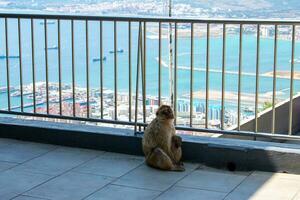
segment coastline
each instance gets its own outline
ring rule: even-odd
[[[276,77],[278,78],[285,79],[290,79],[291,74],[290,71],[277,71],[276,73]],[[268,71],[270,72],[263,73],[258,76],[262,77],[266,77],[271,78],[273,77],[273,71]],[[195,65],[193,70],[196,71],[205,72],[207,68],[203,67],[195,67]],[[300,72],[296,71],[294,71],[294,80],[300,80]],[[244,76],[256,76],[256,74],[255,73],[247,72],[242,72],[241,75]],[[225,70],[225,72],[223,73],[228,74],[239,75],[239,72],[237,71],[231,71]],[[190,70],[190,67],[188,66],[177,66],[177,69],[182,70]],[[213,69],[209,69],[209,72],[212,73],[222,73],[222,70]],[[162,59],[161,60],[161,65],[166,68],[169,68],[168,64]],[[157,62],[160,60],[158,59],[160,58],[156,57]]]
[[[247,93],[243,92],[242,94],[241,92],[241,103],[244,105],[249,105],[253,106],[253,105],[255,101],[255,94],[253,93]],[[229,91],[225,91],[225,101],[229,103],[237,103],[238,99],[238,94],[237,92]],[[258,94],[258,103],[261,104],[265,103],[266,102],[272,102],[272,93],[263,93]],[[209,100],[220,101],[222,100],[222,92],[217,90],[210,90],[209,93]],[[205,90],[201,90],[199,91],[193,92],[193,98],[204,100],[206,99],[206,92]],[[284,100],[284,97],[280,97],[280,95],[277,95],[276,97],[276,101],[280,102],[280,101]],[[190,96],[190,94],[184,94],[183,96],[187,98],[191,97]]]
[[[290,79],[291,75],[291,72],[289,71],[277,71],[276,73],[276,77],[279,78]],[[294,80],[300,80],[300,72],[296,71],[294,71]],[[267,72],[262,75],[268,77],[273,77],[273,71],[269,71],[271,72]]]
[[[202,24],[195,24],[193,30],[193,37],[196,38],[206,38],[207,36],[207,26]],[[190,38],[191,36],[191,28],[187,25],[182,25],[182,27],[177,27],[177,37],[180,38]],[[219,38],[217,37],[222,37],[223,31],[223,30],[222,26],[215,24],[210,26],[210,37]],[[261,34],[260,38],[263,39],[274,39],[274,35],[271,34],[272,31],[271,31],[270,27],[261,27]],[[238,26],[230,24],[226,26],[227,34],[225,35],[230,36],[239,35],[239,30]],[[157,26],[152,26],[148,27],[147,32],[151,33],[151,35],[146,36],[150,39],[158,39],[159,30]],[[248,35],[252,35],[250,34],[256,35],[256,30],[255,25],[248,25],[247,28],[248,29],[244,28],[243,34]],[[288,34],[284,33],[286,34],[279,34],[277,37],[278,40],[288,41],[292,41],[292,34]],[[167,27],[161,27],[161,38],[166,40],[169,36],[169,28]],[[300,42],[300,35],[296,35],[295,38],[295,42]],[[174,33],[174,25],[172,28]]]

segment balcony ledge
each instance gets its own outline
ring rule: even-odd
[[[284,172],[300,174],[300,146],[296,144],[291,144],[271,142],[255,141],[221,138],[211,138],[196,136],[182,135],[183,139],[183,158],[185,161],[201,163],[205,165],[220,168],[229,168],[232,170],[239,170],[248,171],[257,170],[275,172]],[[27,120],[12,118],[0,118],[0,137],[30,141],[51,144],[91,149],[135,155],[142,155],[141,144],[141,136],[134,136],[132,130],[76,124],[70,124],[31,120]]]

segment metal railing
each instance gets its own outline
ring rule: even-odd
[[[194,131],[236,135],[270,137],[288,139],[300,139],[292,133],[295,60],[296,26],[300,25],[300,21],[292,20],[246,20],[224,19],[199,19],[177,18],[137,17],[82,16],[78,15],[50,15],[28,14],[8,14],[0,13],[0,19],[4,19],[4,28],[5,46],[6,83],[7,103],[7,109],[1,109],[0,113],[17,115],[97,122],[134,126],[140,130],[147,125],[147,114],[146,103],[147,95],[146,74],[148,67],[156,68],[158,72],[157,76],[157,104],[161,105],[163,101],[162,84],[169,84],[162,77],[162,45],[164,24],[171,23],[174,34],[174,107],[175,116],[178,114],[178,78],[179,64],[178,60],[179,38],[179,25],[184,23],[189,31],[190,48],[189,84],[189,121],[187,126],[178,125],[176,117],[175,121],[177,130]],[[288,135],[275,134],[276,93],[278,46],[278,30],[279,26],[291,27],[291,45],[290,84],[288,126]],[[272,78],[273,82],[272,95],[272,128],[271,133],[262,133],[258,131],[259,107],[260,72],[261,26],[272,26],[274,30],[274,58]],[[254,115],[255,125],[253,131],[244,131],[240,129],[242,123],[241,114],[242,110],[241,105],[242,98],[243,56],[244,26],[256,26],[256,45],[255,98]],[[237,26],[238,44],[238,69],[236,73],[237,77],[237,130],[225,129],[226,73],[226,56],[231,53],[226,50],[228,34],[226,28],[233,25]],[[222,42],[221,83],[221,107],[220,128],[212,129],[209,125],[209,116],[211,57],[210,53],[212,39],[211,32],[213,26],[222,26],[219,33]],[[194,117],[195,67],[195,25],[201,25],[201,30],[205,31],[206,47],[205,54],[205,114],[203,126],[194,126]],[[76,70],[75,65],[76,57],[75,23],[84,22],[85,44],[85,54],[86,116],[78,116],[77,112],[83,112],[76,107]],[[90,55],[91,51],[89,34],[93,30],[89,29],[89,23],[98,23],[99,29],[99,78],[100,82],[99,95],[100,117],[91,117],[91,100]],[[62,58],[62,21],[70,23],[71,55],[71,72],[69,76],[71,80],[71,91],[72,115],[64,115],[63,106],[64,99],[63,95]],[[57,37],[58,75],[58,113],[54,114],[50,112],[49,69],[49,32],[48,28],[50,20],[54,20],[57,25],[56,31]],[[11,101],[11,78],[10,51],[8,20],[17,20],[18,49],[19,69],[19,86],[12,86],[20,88],[20,112],[13,108]],[[128,47],[128,83],[121,84],[128,84],[128,120],[118,119],[119,93],[118,87],[119,83],[118,76],[119,64],[118,45],[120,40],[126,40]],[[36,43],[35,22],[42,20],[44,35],[42,42],[44,41],[44,53],[46,93],[45,99],[46,113],[37,112],[39,102],[36,95],[37,83],[36,74],[39,67],[35,62],[37,57],[35,49]],[[113,79],[113,119],[104,118],[104,65],[104,33],[109,34],[113,41],[113,66],[113,74],[109,77]],[[22,41],[22,21],[29,21],[31,50],[31,75],[33,111],[25,111],[24,88],[24,65],[23,61],[24,51]],[[147,64],[147,45],[148,24],[154,25],[157,29],[158,43],[158,48],[152,51],[157,51],[158,57],[158,62],[155,66]],[[118,38],[118,23],[126,23],[128,28],[121,30],[127,32],[127,38]],[[114,28],[108,33],[103,27],[106,22],[112,23]],[[142,104],[142,120],[138,120],[140,95]],[[132,58],[136,54],[136,69]],[[137,38],[133,38],[135,31],[137,27]],[[135,83],[132,79],[135,71]],[[141,85],[142,94],[139,93]],[[137,44],[132,43],[137,39]],[[133,84],[135,84],[135,91],[133,89]]]

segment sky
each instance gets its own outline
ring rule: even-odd
[[[137,16],[146,15],[161,16],[167,14],[166,4],[168,0],[62,0],[0,0],[0,11],[5,12],[30,12],[73,13],[104,15],[132,15]],[[299,0],[173,0],[173,4],[174,16],[196,17],[235,18],[285,18],[300,19],[300,5]]]

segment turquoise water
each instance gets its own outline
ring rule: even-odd
[[[256,47],[256,36],[243,34],[243,71],[251,74],[242,76],[242,92],[251,93],[255,93]],[[86,87],[86,64],[85,23],[82,21],[76,21],[74,25],[75,31],[75,72],[76,86],[81,87]],[[128,28],[127,23],[118,22],[117,44],[118,48],[123,48],[125,52],[117,55],[118,73],[117,71],[118,85],[118,92],[128,92]],[[146,79],[147,95],[158,95],[158,40],[148,38],[146,60],[147,64]],[[92,58],[99,57],[99,23],[95,22],[89,22],[89,40],[90,88],[100,88],[100,62],[92,62]],[[104,56],[108,57],[104,64],[104,87],[110,89],[114,89],[114,59],[113,55],[108,52],[113,49],[113,24],[109,22],[104,22],[103,27],[103,38]],[[61,21],[61,28],[62,78],[63,83],[71,84],[71,26],[69,21]],[[22,35],[22,53],[23,75],[23,85],[32,83],[32,73],[30,20],[21,19]],[[36,82],[45,81],[45,61],[44,38],[44,26],[39,23],[43,20],[35,20],[35,55],[36,77]],[[261,39],[260,58],[260,74],[273,70],[273,55],[274,41],[271,39]],[[226,55],[226,71],[238,71],[238,53],[239,41],[238,36],[227,36]],[[215,70],[221,70],[222,64],[222,38],[211,37],[210,60],[210,69]],[[280,40],[278,43],[278,70],[290,70],[291,46],[291,41]],[[195,38],[194,43],[194,68],[205,68],[206,63],[206,38]],[[178,66],[190,66],[190,38],[178,38]],[[17,20],[9,19],[8,24],[9,55],[18,55],[18,45]],[[57,50],[49,50],[48,55],[49,77],[49,82],[58,82],[58,61]],[[190,70],[178,70],[178,95],[180,96],[189,92],[190,88]],[[138,28],[136,23],[132,24],[132,87],[134,92],[135,86],[136,69],[137,41],[137,34]],[[10,77],[10,82],[11,86],[19,86],[19,59],[9,59]],[[205,90],[205,71],[194,71],[194,91]],[[210,79],[209,88],[212,90],[221,90],[221,73],[215,72],[209,72]],[[48,48],[57,44],[57,23],[48,25]],[[226,74],[226,91],[237,91],[238,85],[238,76],[235,74]],[[272,91],[273,80],[269,77],[260,77],[259,93],[263,93]],[[168,69],[163,67],[162,70],[162,92],[163,96],[168,96]],[[0,59],[0,87],[6,86],[6,59]],[[0,55],[5,54],[5,41],[4,20],[0,20]],[[285,90],[287,96],[288,96],[290,80],[277,78],[277,90]],[[166,63],[168,59],[168,39],[162,39],[162,58]],[[0,100],[1,108],[7,107],[7,94],[0,94]],[[12,106],[21,104],[19,98],[13,98],[12,102]],[[295,92],[299,91],[300,82],[295,79]],[[299,58],[299,43],[296,43],[296,58]],[[299,64],[295,64],[295,70],[299,72]],[[155,33],[147,33],[152,36]]]

